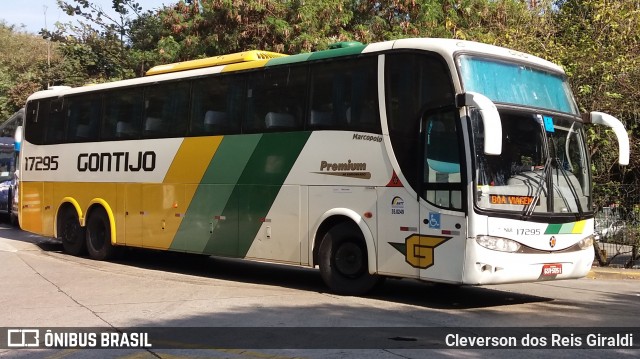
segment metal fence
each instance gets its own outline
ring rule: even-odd
[[[630,268],[640,268],[640,262],[639,250],[640,246],[640,202],[633,204],[613,204],[609,206],[602,207],[595,215],[595,222],[596,240],[594,246],[596,253],[596,259],[599,265],[604,266],[612,266]]]

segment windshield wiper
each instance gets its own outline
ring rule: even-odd
[[[538,181],[536,192],[532,201],[524,207],[522,215],[525,219],[532,214],[540,198],[543,188],[543,183],[551,177],[547,174],[550,170],[552,161],[547,134],[542,116],[537,115],[533,117],[538,124],[539,124],[542,135],[543,149],[543,154],[546,158],[542,175],[539,182]],[[553,187],[552,181],[548,180],[547,198],[548,198],[552,195]],[[549,206],[549,201],[547,201],[547,205]]]
[[[546,159],[542,176],[538,182],[535,194],[533,200],[523,208],[522,216],[526,219],[533,213],[543,191],[543,185],[546,179],[547,185],[547,212],[553,212],[554,204],[553,196],[556,189],[553,182],[553,178],[550,173],[552,166],[556,166],[556,171],[560,171],[572,195],[575,200],[578,211],[578,215],[582,216],[584,212],[576,189],[574,185],[570,180],[561,162],[557,157],[557,150],[554,145],[553,152],[549,143],[549,139],[542,117],[535,117],[541,128],[544,146],[543,148]],[[572,208],[568,200],[563,194],[560,185],[560,181],[557,181],[557,192],[569,211]]]
[[[548,178],[548,172],[550,171],[551,167],[552,160],[550,156],[548,156],[545,162],[542,174],[537,186],[536,192],[534,196],[532,201],[525,206],[521,216],[526,217],[524,218],[531,216],[539,200],[544,186],[543,185],[544,181]]]
[[[572,195],[575,200],[579,215],[582,216],[584,212],[582,208],[578,194],[574,185],[570,180],[567,174],[567,170],[559,164],[556,158],[557,168],[561,172],[566,183],[570,190]],[[558,183],[558,191],[561,197],[565,200],[565,204],[567,205],[568,209],[570,209],[570,205],[566,199],[562,194],[560,187]]]

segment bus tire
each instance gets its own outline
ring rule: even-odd
[[[64,252],[73,256],[77,256],[85,254],[87,250],[84,231],[78,218],[78,214],[74,209],[68,208],[62,211],[58,220],[58,237],[62,243],[62,248],[64,248]]]
[[[368,274],[368,258],[366,245],[362,234],[355,224],[344,222],[335,225],[324,235],[319,248],[319,264],[321,277],[330,289],[337,294],[346,295],[362,295],[371,290],[380,280],[380,276]]]
[[[74,209],[67,208],[60,213],[60,217],[58,223],[58,237],[62,243],[64,252],[70,255],[77,256],[82,255],[86,253],[86,248],[85,231],[83,227],[81,227],[77,213]]]
[[[111,231],[110,222],[107,213],[103,208],[99,207],[91,211],[86,224],[86,244],[89,255],[92,259],[104,261],[109,259],[114,255],[115,249],[111,242]]]

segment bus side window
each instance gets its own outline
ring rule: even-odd
[[[191,107],[190,134],[194,136],[209,135],[219,135],[240,133],[240,122],[242,106],[242,95],[244,92],[244,77],[232,75],[230,76],[222,76],[200,79],[193,82],[193,94],[191,102]]]
[[[455,209],[462,209],[462,192],[461,163],[459,149],[459,134],[456,128],[457,111],[454,109],[430,114],[424,119],[425,129],[424,141],[425,157],[423,174],[424,178],[425,199],[429,202],[433,203],[440,207]]]
[[[98,139],[99,130],[99,126],[102,104],[100,95],[89,95],[83,96],[68,98],[66,107],[67,123],[67,140],[71,142],[81,142],[94,141]]]
[[[413,189],[420,192],[423,181],[419,175],[424,169],[421,164],[423,160],[418,160],[416,154],[420,152],[421,145],[419,136],[421,121],[425,111],[454,105],[454,89],[446,62],[438,54],[406,52],[385,55],[385,66],[386,106],[390,138],[393,149],[402,173]]]
[[[101,137],[105,140],[116,140],[135,139],[139,138],[142,115],[143,101],[142,92],[138,89],[126,89],[122,90],[118,90],[107,93],[105,97],[105,109]]]
[[[25,132],[25,138],[28,142],[39,145],[44,144],[44,134],[45,129],[44,125],[47,121],[48,115],[49,100],[33,100],[27,103],[25,111],[25,125],[29,130]],[[48,111],[40,111],[40,109],[44,109],[46,107]]]
[[[143,128],[143,137],[148,138],[177,137],[181,137],[185,135],[188,124],[190,82],[175,82],[160,85],[156,85],[148,87],[145,92],[145,114]]]
[[[298,66],[293,67],[271,68],[251,74],[247,91],[247,110],[242,130],[246,132],[275,131],[294,131],[302,129],[303,109],[305,105],[307,77],[306,67]]]
[[[46,128],[46,138],[45,140],[47,144],[53,144],[63,142],[65,137],[66,123],[66,119],[65,112],[63,106],[65,106],[63,98],[58,98],[50,101],[49,116],[48,121],[45,126]]]
[[[332,62],[322,62],[314,64],[311,69],[312,77],[310,108],[308,127],[313,130],[330,129],[361,131],[381,133],[381,128],[379,120],[377,97],[377,59],[374,55],[358,59],[339,60]]]

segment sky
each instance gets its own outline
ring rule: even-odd
[[[0,0],[0,21],[4,21],[6,25],[14,25],[20,30],[36,34],[46,25],[47,29],[52,30],[56,27],[53,25],[57,22],[65,23],[78,21],[73,17],[67,16],[57,5],[56,0]],[[150,10],[162,7],[164,5],[170,5],[178,2],[178,0],[138,0],[144,10]],[[112,0],[89,0],[94,4],[101,6],[106,11],[111,10]],[[74,3],[73,0],[65,0],[69,3]],[[77,17],[79,19],[84,19]]]

